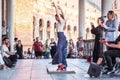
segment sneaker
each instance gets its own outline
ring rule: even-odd
[[[101,74],[109,74],[114,73],[114,70],[106,70],[106,71]]]
[[[58,67],[57,71],[62,71],[63,69],[63,65],[58,65]]]
[[[109,70],[107,74],[110,74],[114,73],[114,70],[111,70],[110,72]]]
[[[63,70],[66,71],[67,67],[66,68],[64,65]]]
[[[4,66],[3,70],[9,70],[11,68],[5,67]]]

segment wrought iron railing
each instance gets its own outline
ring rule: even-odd
[[[93,51],[94,47],[94,39],[89,39],[91,40],[84,40],[84,55],[87,56],[92,56]]]

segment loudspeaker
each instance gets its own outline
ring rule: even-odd
[[[87,73],[91,76],[89,77],[94,77],[92,76],[96,77],[99,77],[101,73],[101,69],[99,65],[97,63],[91,62]]]

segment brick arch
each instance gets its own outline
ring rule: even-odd
[[[50,28],[50,20],[48,20],[47,23],[47,38],[50,39],[50,31],[51,33]]]
[[[35,16],[33,16],[33,38],[35,38],[35,29],[36,21]]]
[[[71,30],[71,26],[69,24],[67,27],[68,32],[69,31]]]
[[[33,18],[33,26],[35,26],[35,20],[36,20],[34,15]]]
[[[73,29],[73,31],[77,31],[77,26],[74,26]]]
[[[54,22],[54,37],[56,41],[57,39],[57,33],[56,26],[56,22]]]
[[[48,19],[47,24],[47,28],[51,27],[50,26],[50,21]]]
[[[54,22],[54,29],[56,29],[56,22]]]
[[[86,33],[89,33],[90,32],[90,28],[88,26],[86,29]]]
[[[39,20],[39,26],[43,26],[43,19],[41,17]]]

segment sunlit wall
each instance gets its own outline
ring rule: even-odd
[[[54,19],[55,12],[54,8],[51,5],[51,4],[53,1],[62,8],[63,11],[65,15],[66,23],[66,28],[65,33],[67,37],[68,40],[72,38],[75,42],[78,36],[78,0],[72,1],[74,0],[23,0],[14,0],[14,23],[15,37],[17,37],[23,41],[21,42],[25,45],[23,46],[28,46],[28,47],[32,45],[33,40],[35,37],[39,37],[41,38],[43,42],[47,39],[54,38],[57,40],[57,37],[55,27],[55,17]],[[40,23],[40,20],[42,20],[42,23]],[[48,25],[49,22],[49,27]]]
[[[85,5],[85,39],[93,39],[94,37],[95,36],[91,34],[91,27],[90,22],[93,22],[96,28],[97,24],[97,18],[100,17],[101,17],[101,0],[86,0]]]
[[[19,37],[17,38],[21,39],[22,43],[24,46],[28,46],[32,45],[33,37],[32,38],[33,34],[33,14],[32,10],[33,8],[34,0],[33,1],[31,0],[23,0],[25,1],[21,0],[14,0],[14,31],[15,37]]]

